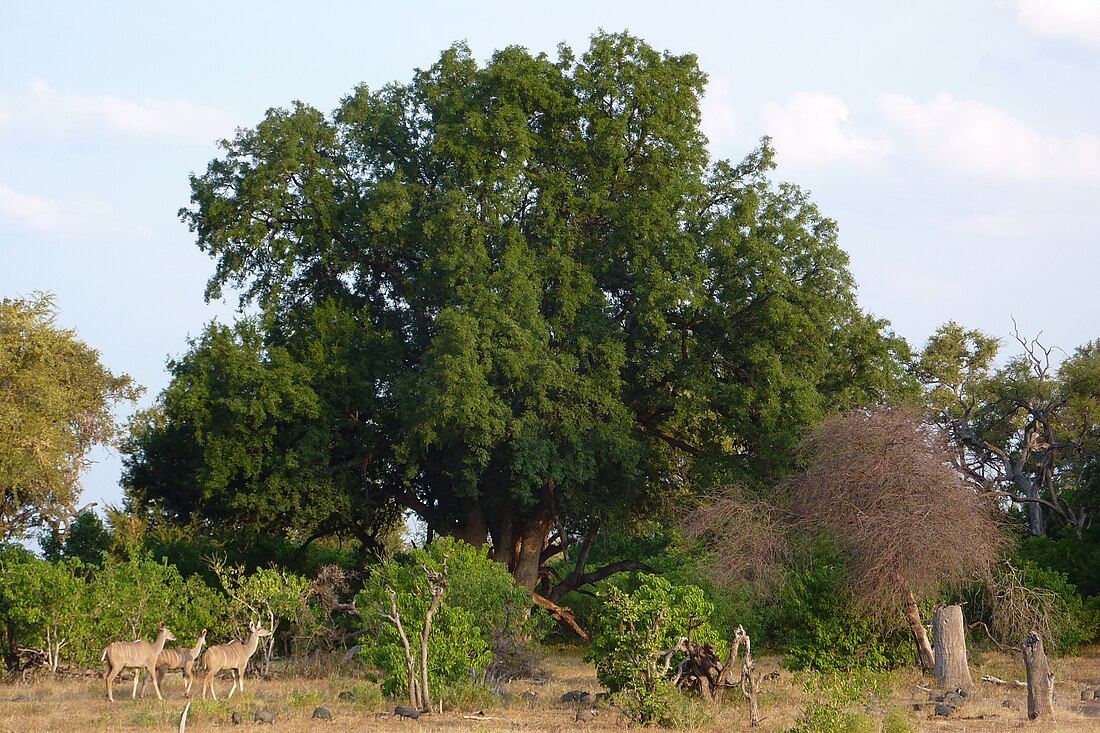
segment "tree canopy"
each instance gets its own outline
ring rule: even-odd
[[[216,265],[206,296],[238,292],[245,315],[234,327],[213,325],[170,365],[174,381],[135,426],[126,457],[128,495],[136,506],[158,506],[180,521],[219,517],[268,529],[289,527],[304,540],[329,533],[354,533],[363,540],[402,509],[416,512],[433,531],[484,544],[530,588],[546,562],[572,539],[604,528],[635,529],[696,487],[781,473],[804,430],[833,408],[876,403],[907,389],[905,343],[858,307],[836,227],[797,186],[769,181],[774,152],[767,138],[741,162],[711,161],[699,123],[705,77],[693,56],[661,53],[628,34],[599,34],[580,57],[563,45],[556,59],[509,46],[480,66],[465,45],[454,45],[408,83],[352,90],[330,117],[301,102],[270,110],[261,122],[223,143],[224,154],[191,179],[192,205],[180,212]]]
[[[1087,343],[1058,363],[1053,357],[1055,349],[1016,335],[1021,351],[999,367],[994,364],[1000,348],[999,340],[951,322],[938,329],[917,359],[918,375],[929,386],[929,398],[936,420],[951,432],[957,451],[957,463],[982,490],[995,492],[1025,508],[1028,535],[1039,536],[1068,527],[1079,533],[1090,524],[1100,502],[1096,479],[1100,442],[1100,342]]]
[[[111,444],[117,436],[117,423],[111,411],[117,403],[136,399],[141,392],[128,375],[116,375],[101,364],[98,352],[80,340],[75,332],[57,327],[53,296],[38,293],[30,298],[2,299],[0,307],[0,541],[19,539],[34,529],[46,526],[63,527],[80,513],[75,506],[81,495],[80,476],[86,467],[90,451],[97,446]]]

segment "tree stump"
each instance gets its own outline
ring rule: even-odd
[[[934,673],[938,686],[943,689],[961,688],[969,691],[973,685],[968,663],[963,615],[961,606],[953,605],[941,608],[935,612],[933,619],[934,657]]]
[[[1041,637],[1037,632],[1032,631],[1027,634],[1022,647],[1027,676],[1028,698],[1028,719],[1033,721],[1038,720],[1054,720],[1053,704],[1054,676],[1050,670]]]

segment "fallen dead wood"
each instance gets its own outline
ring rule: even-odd
[[[986,675],[981,678],[981,681],[1000,685],[1018,687],[1027,687],[1027,683],[1022,681],[1009,681],[1001,679],[991,675]]]
[[[537,605],[548,610],[554,619],[564,622],[578,634],[583,640],[588,641],[590,640],[589,634],[580,626],[570,608],[558,605],[546,598],[536,593],[531,593],[532,600]]]

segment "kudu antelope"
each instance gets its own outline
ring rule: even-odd
[[[143,669],[154,676],[154,685],[158,698],[163,700],[155,675],[155,665],[166,641],[175,640],[175,635],[161,623],[156,641],[152,643],[144,640],[129,642],[116,641],[105,647],[101,656],[101,661],[107,661],[108,667],[105,679],[107,697],[110,702],[114,702],[112,686],[115,678],[126,668],[136,668],[132,698],[136,700],[138,682]]]
[[[193,647],[189,649],[183,648],[164,648],[157,657],[156,668],[156,681],[158,686],[162,686],[165,675],[169,671],[178,669],[182,671],[185,687],[184,696],[189,697],[193,682],[193,670],[196,663],[206,642],[207,629],[203,629]],[[144,697],[145,689],[149,679],[149,675],[145,674],[141,690],[141,697]]]
[[[243,694],[243,681],[245,670],[249,660],[256,650],[260,637],[270,636],[272,632],[264,629],[254,622],[249,622],[250,635],[245,642],[234,640],[226,644],[209,647],[203,656],[205,671],[203,681],[203,698],[205,699],[208,686],[214,700],[218,700],[213,685],[216,674],[222,670],[230,670],[234,678],[234,684],[229,694],[229,698],[239,688]]]

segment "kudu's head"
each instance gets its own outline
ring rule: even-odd
[[[250,621],[249,627],[250,634],[260,637],[270,636],[272,633],[271,631],[264,629],[258,624]]]
[[[159,625],[159,631],[158,640],[162,638],[163,640],[168,641],[172,641],[176,640],[176,636],[165,626],[162,621]]]

